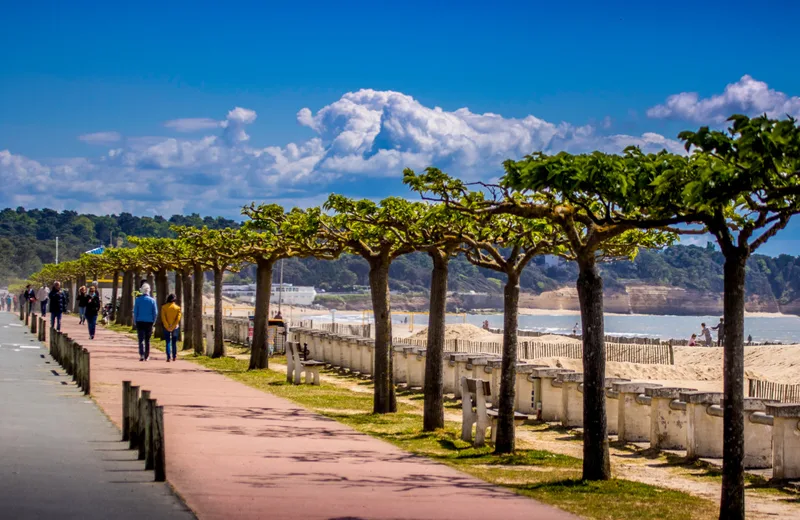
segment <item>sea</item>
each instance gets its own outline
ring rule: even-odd
[[[706,323],[709,327],[716,326],[721,316],[631,315],[608,314],[605,318],[605,331],[607,335],[630,337],[645,337],[665,339],[688,339],[693,333],[701,336],[701,324]],[[795,316],[745,317],[745,340],[750,334],[754,342],[764,342],[789,344],[800,343],[800,317]],[[519,328],[553,334],[571,334],[575,328],[581,330],[580,315],[519,315]],[[447,323],[468,323],[480,327],[486,319],[492,328],[503,328],[503,314],[496,314],[460,314],[447,316]],[[409,326],[411,319],[408,313],[393,313],[393,328]],[[413,317],[414,331],[428,325],[428,315],[423,313],[414,313]],[[335,320],[339,322],[362,322],[362,317],[336,315]],[[317,317],[330,320],[331,315]],[[716,331],[712,331],[715,341],[717,336]]]

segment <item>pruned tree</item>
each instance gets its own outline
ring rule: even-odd
[[[320,258],[332,259],[339,255],[343,246],[336,243],[331,244],[324,241],[319,233],[320,212],[318,208],[303,210],[296,208],[287,213],[281,206],[273,204],[258,205],[254,203],[243,208],[242,213],[251,220],[246,221],[241,232],[244,258],[256,264],[256,300],[254,320],[253,342],[251,346],[250,370],[268,368],[269,351],[268,332],[269,307],[274,265],[278,260],[294,256],[313,256]]]
[[[498,412],[498,429],[495,445],[495,453],[511,453],[515,448],[514,416],[516,371],[518,343],[518,321],[519,281],[523,270],[537,254],[564,254],[564,240],[560,229],[544,219],[531,219],[502,214],[481,213],[472,211],[466,211],[451,217],[452,208],[447,216],[460,232],[458,239],[463,244],[461,248],[470,262],[477,266],[502,273],[506,277],[503,312],[504,318],[501,377]],[[480,207],[485,199],[482,191],[470,191],[436,168],[429,168],[423,175],[417,175],[411,170],[405,170],[404,181],[419,193],[444,195],[445,205],[465,210],[469,208]]]
[[[223,333],[222,285],[224,272],[228,270],[235,271],[242,257],[242,235],[238,230],[230,229],[209,229],[205,226],[201,229],[186,227],[176,227],[175,229],[179,236],[193,251],[192,261],[195,266],[195,276],[197,276],[197,265],[213,271],[214,277],[214,349],[212,357],[225,357],[225,347]],[[195,299],[198,292],[195,288]],[[198,307],[195,301],[195,309]]]
[[[401,198],[387,198],[377,204],[369,200],[353,200],[340,195],[331,194],[325,204],[325,209],[335,211],[334,216],[320,215],[319,232],[325,242],[331,244],[341,244],[347,251],[360,256],[368,262],[370,287],[375,324],[374,413],[391,413],[397,410],[391,351],[392,328],[389,289],[389,269],[393,260],[401,255],[420,249],[420,245],[409,239],[412,233],[410,229],[426,211],[426,205],[422,203],[413,203]]]
[[[745,519],[744,462],[744,322],[746,261],[754,252],[787,226],[792,216],[800,212],[800,130],[795,119],[774,120],[764,116],[752,118],[736,114],[730,118],[730,126],[725,132],[704,127],[695,132],[682,132],[679,137],[685,141],[687,151],[693,151],[685,168],[672,168],[661,173],[654,182],[659,210],[669,216],[676,215],[701,222],[716,240],[724,257],[724,432],[722,490],[719,519]]]

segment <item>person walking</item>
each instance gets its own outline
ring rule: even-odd
[[[166,303],[162,306],[160,315],[164,330],[164,337],[166,345],[166,353],[167,363],[171,360],[176,362],[177,343],[179,335],[179,328],[181,317],[181,308],[175,303],[176,299],[175,294],[169,294],[167,298]]]
[[[150,340],[154,324],[158,316],[158,311],[156,302],[150,295],[151,287],[146,283],[140,287],[141,295],[135,299],[133,314],[134,320],[136,326],[139,346],[140,361],[145,361],[149,360]]]
[[[49,292],[44,283],[36,293],[36,299],[39,301],[41,309],[41,316],[46,317],[48,298],[48,294]]]
[[[95,286],[91,285],[86,296],[85,319],[90,337],[93,341],[95,335],[97,319],[101,305],[99,294]]]
[[[27,303],[27,312],[29,315],[32,311],[33,305],[36,300],[36,293],[34,289],[28,284],[23,294],[23,301]]]
[[[705,345],[706,347],[710,347],[713,345],[713,341],[710,329],[707,327],[705,323],[701,323],[701,333],[704,337]]]
[[[7,312],[12,312],[12,306],[13,296],[9,293],[7,293],[5,298],[6,308]]]
[[[725,333],[724,332],[724,318],[720,318],[720,321],[718,325],[714,327],[712,327],[712,330],[717,330],[718,338],[718,347],[723,347]]]
[[[65,293],[61,289],[61,285],[59,281],[55,281],[48,296],[50,316],[50,324],[51,328],[56,326],[56,330],[60,331],[62,314],[66,312],[68,303]]]
[[[80,286],[77,299],[78,300],[79,316],[79,323],[84,325],[85,321],[86,306],[88,301],[87,293],[85,286]]]

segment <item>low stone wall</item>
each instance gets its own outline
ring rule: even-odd
[[[607,419],[609,434],[617,433],[620,440],[631,442],[644,442],[657,449],[685,450],[690,458],[720,458],[722,451],[722,421],[721,394],[702,392],[689,388],[663,387],[657,384],[608,378],[606,382]],[[774,479],[800,479],[800,404],[788,404],[762,399],[749,398],[745,405],[745,468],[773,468]],[[583,375],[572,371],[522,362],[518,363],[515,383],[516,411],[550,422],[559,422],[568,427],[583,427]],[[312,359],[322,361],[339,369],[371,378],[374,364],[374,340],[356,336],[342,335],[311,328],[295,328],[289,332],[293,340],[308,348]],[[443,361],[444,391],[461,398],[461,377],[489,381],[491,403],[497,405],[501,367],[500,357],[494,353],[446,352]],[[413,388],[423,388],[427,357],[425,348],[417,345],[403,344],[400,339],[392,348],[395,382]]]

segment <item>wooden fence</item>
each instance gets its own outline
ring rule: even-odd
[[[674,364],[673,348],[669,345],[639,345],[606,343],[606,360],[611,361],[626,362],[644,364],[659,364],[670,365]],[[531,359],[559,357],[582,359],[582,345],[578,343],[558,343],[527,341],[520,341],[518,345],[517,353],[518,359]],[[486,342],[457,339],[445,340],[444,350],[448,352],[489,353],[500,355],[502,351],[502,342]],[[427,347],[427,339],[393,338],[393,344],[398,345],[402,344],[423,347]]]
[[[679,344],[678,342],[688,343],[688,340],[675,340],[663,341],[659,338],[639,337],[629,337],[606,335],[604,340],[608,343],[623,344],[652,345],[671,344],[675,345]],[[551,332],[546,332],[520,329],[518,332],[518,337],[537,337],[553,335],[557,335],[580,340],[580,336],[569,334],[555,334]],[[486,331],[496,334],[502,334],[504,329],[498,328],[490,328]]]
[[[763,399],[773,399],[785,403],[800,403],[800,384],[790,384],[778,383],[770,381],[748,378],[748,396]]]

